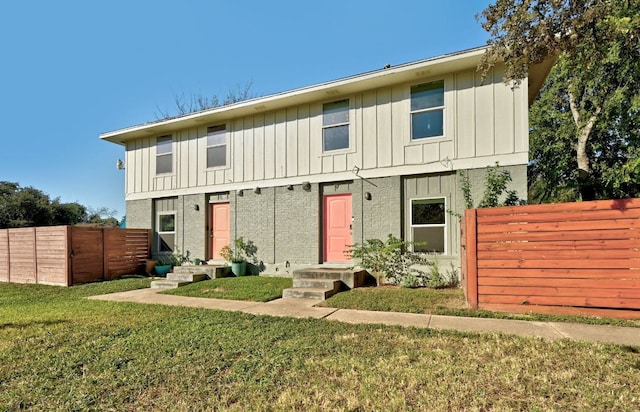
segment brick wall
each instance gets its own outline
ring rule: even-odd
[[[355,215],[360,227],[358,232],[354,231],[354,242],[362,243],[363,240],[378,238],[384,240],[390,234],[400,237],[402,224],[401,179],[400,175],[395,177],[361,180],[356,194],[354,192],[354,203],[361,202],[363,206],[363,212],[360,216]],[[366,201],[366,194],[368,191],[371,195],[371,199]],[[360,235],[362,231],[361,227],[364,227],[364,236]],[[364,198],[360,197],[364,190]]]
[[[177,220],[176,224],[177,230],[177,239],[176,243],[181,253],[185,254],[188,250],[192,259],[197,258],[204,259],[206,255],[207,233],[207,202],[205,194],[198,194],[194,195],[178,196]]]
[[[237,196],[237,193],[231,196],[231,238],[234,239],[240,236],[244,237],[246,241],[251,241],[257,246],[257,259],[267,263],[273,263],[274,253],[274,188],[261,189],[260,194],[256,194],[253,190],[244,190],[242,196]]]
[[[128,228],[153,229],[153,212],[152,199],[144,199],[142,200],[132,200],[126,201],[126,224]]]
[[[501,166],[501,169],[509,171],[513,181],[508,185],[508,190],[516,190],[519,198],[525,200],[527,199],[527,191],[528,187],[527,180],[527,165],[519,165],[517,166]],[[470,179],[474,206],[477,206],[481,200],[484,192],[486,180],[486,168],[472,169],[466,171]],[[461,214],[464,210],[464,201],[460,187],[460,178],[458,174],[456,178],[456,184],[458,188],[458,194],[457,211]]]
[[[301,185],[295,185],[293,190],[289,190],[285,187],[275,187],[276,194],[275,203],[275,263],[287,261],[308,264],[316,264],[320,262],[320,208],[319,185],[311,184],[310,191],[305,191]]]

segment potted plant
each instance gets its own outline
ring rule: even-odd
[[[148,259],[147,259],[145,263],[145,272],[149,275],[151,275],[154,270],[154,269],[158,262],[156,260]]]
[[[225,246],[221,249],[220,254],[223,258],[231,263],[232,272],[236,276],[244,276],[246,272],[248,254],[248,250],[250,246],[250,243],[245,242],[243,237],[239,237],[234,240],[232,247],[229,245]]]
[[[176,250],[175,252],[161,256],[158,262],[155,267],[155,272],[160,276],[164,276],[175,266],[180,266],[185,263],[189,262],[190,251],[187,251],[185,255]]]
[[[158,262],[154,268],[155,271],[158,276],[165,277],[170,271],[173,266],[172,261],[169,257],[163,257],[158,260]]]

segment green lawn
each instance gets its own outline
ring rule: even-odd
[[[467,309],[462,289],[432,289],[424,288],[412,289],[389,286],[375,287],[359,288],[337,294],[316,306],[332,307],[342,309],[351,309],[432,314],[473,317],[509,319],[536,321],[555,321],[635,327],[640,327],[640,320],[624,320],[608,318],[576,316],[560,316],[530,313],[526,314],[517,314]],[[185,296],[267,302],[281,297],[283,289],[292,287],[292,278],[246,276],[215,279],[191,284],[161,293]]]
[[[350,291],[340,293],[317,305],[342,309],[351,309],[416,313],[426,313],[443,315],[490,318],[513,319],[535,321],[554,321],[623,326],[628,327],[640,327],[640,320],[625,320],[595,317],[573,316],[560,316],[530,313],[526,314],[514,314],[481,310],[467,309],[462,289],[429,289],[425,288],[413,289],[386,286],[382,287],[356,288]]]
[[[85,296],[148,286],[148,280],[131,279],[67,288],[30,285],[0,284],[0,410],[318,410],[612,410],[640,410],[640,348],[566,341],[551,341],[494,334],[474,334],[372,325],[353,325],[323,320],[278,318],[212,310],[129,303],[86,300]]]
[[[292,287],[292,278],[274,277],[242,276],[244,277],[236,277],[222,278],[193,283],[182,287],[164,292],[168,294],[185,296],[198,297],[265,302],[281,298],[283,289]]]

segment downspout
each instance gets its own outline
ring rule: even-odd
[[[182,225],[181,248],[181,253],[185,253],[185,246],[184,248],[185,240],[185,203],[184,196],[182,196]]]
[[[238,214],[237,195],[237,190],[235,190],[234,193],[234,238],[235,240],[238,236],[237,229]]]
[[[361,244],[364,244],[364,229],[365,225],[364,224],[364,179],[360,177],[361,185]]]
[[[276,203],[277,195],[276,197],[277,187],[274,187],[273,190],[273,232],[273,258],[272,262],[276,265],[276,232],[277,228],[276,217]]]
[[[364,198],[365,194],[364,187],[364,182],[366,181],[373,186],[377,188],[377,185],[368,179],[363,177],[359,175],[360,169],[358,166],[354,166],[351,172],[355,174],[361,181],[361,243],[364,244]]]

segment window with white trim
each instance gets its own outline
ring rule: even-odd
[[[411,139],[416,140],[426,138],[444,136],[444,80],[411,86]]]
[[[440,197],[438,198],[433,198],[411,199],[411,240],[419,244],[414,246],[414,252],[435,253],[446,254],[446,203],[445,198]]]
[[[166,136],[158,137],[156,140],[156,174],[161,174],[172,173],[172,169],[173,163],[172,159],[173,149],[173,140],[171,134]]]
[[[349,99],[323,104],[323,152],[346,149],[349,149]]]
[[[207,168],[226,166],[227,158],[226,125],[218,125],[207,128]]]
[[[176,230],[175,224],[176,222],[176,212],[159,212],[157,215],[157,252],[166,252],[171,253],[175,250]]]

